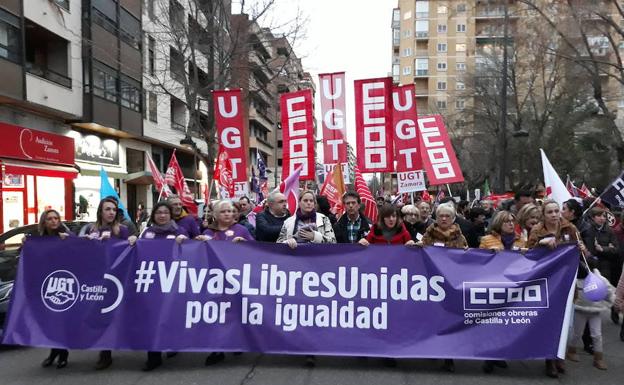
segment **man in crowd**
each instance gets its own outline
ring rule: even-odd
[[[360,214],[361,199],[358,193],[353,191],[349,191],[343,195],[342,200],[343,206],[345,209],[345,214],[341,216],[334,226],[334,232],[336,237],[337,243],[356,243],[367,235],[370,230],[371,225],[369,219]]]
[[[172,207],[172,215],[177,225],[185,229],[188,233],[190,238],[194,238],[202,233],[200,231],[199,225],[196,218],[188,214],[184,208],[182,201],[178,195],[172,195],[168,197],[167,201]]]
[[[276,243],[283,224],[289,215],[287,208],[287,201],[284,194],[277,192],[271,192],[267,198],[268,207],[262,212],[256,215],[256,240],[259,241]]]
[[[522,190],[516,193],[514,197],[513,205],[509,209],[512,213],[517,214],[524,205],[532,203],[536,203],[532,191]]]
[[[253,208],[253,207],[250,200],[247,196],[244,196],[240,197],[239,202],[241,209],[239,213],[242,217],[244,215],[245,217],[250,213]]]

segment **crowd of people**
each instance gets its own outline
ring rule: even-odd
[[[492,201],[468,202],[446,198],[434,203],[417,198],[412,204],[392,203],[383,197],[377,198],[378,214],[375,222],[364,216],[361,197],[351,190],[342,196],[343,213],[337,217],[331,210],[326,198],[307,190],[300,193],[298,208],[293,214],[288,211],[286,197],[278,192],[273,192],[257,207],[247,196],[236,200],[222,200],[206,204],[200,217],[190,216],[179,197],[172,196],[153,205],[149,218],[143,209],[140,217],[147,220],[146,225],[137,227],[125,219],[115,198],[107,197],[98,205],[96,222],[85,226],[76,236],[61,222],[59,213],[52,209],[44,211],[39,221],[38,235],[62,237],[83,236],[93,240],[122,239],[133,245],[137,239],[173,239],[180,243],[190,239],[201,241],[263,242],[282,243],[293,249],[305,243],[351,243],[366,247],[371,244],[402,245],[411,247],[432,246],[455,248],[479,248],[493,250],[512,250],[521,253],[536,247],[554,248],[565,243],[577,244],[585,258],[579,260],[573,320],[566,357],[569,361],[578,361],[581,341],[584,350],[593,355],[593,364],[597,369],[606,370],[601,331],[603,312],[610,312],[611,321],[620,323],[620,312],[624,312],[624,276],[622,272],[624,249],[624,226],[621,221],[613,230],[607,222],[607,210],[599,205],[572,199],[560,205],[552,200],[536,200],[531,192],[518,192],[512,201],[504,202],[496,207]],[[609,296],[600,302],[589,301],[583,294],[583,280],[590,272],[599,276],[610,287]],[[55,364],[59,369],[68,365],[68,350],[54,348],[42,364],[47,367]],[[556,378],[565,372],[564,360],[545,360],[546,375]],[[162,364],[162,352],[148,352],[148,358],[143,370],[153,370]],[[101,351],[95,369],[105,369],[113,363],[111,351]],[[505,361],[487,361],[482,365],[485,373],[508,366]],[[213,352],[206,359],[206,366],[225,360],[225,353]],[[455,372],[454,360],[446,359],[441,367],[448,372]],[[306,365],[315,366],[315,356],[306,356]],[[385,361],[392,366],[396,365],[396,360],[390,358]],[[624,342],[624,322],[619,336]]]

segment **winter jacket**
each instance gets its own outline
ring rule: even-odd
[[[199,226],[195,217],[189,214],[183,213],[184,214],[175,220],[176,224],[180,227],[185,228],[186,232],[190,238],[194,238],[201,234]]]
[[[419,241],[418,234],[420,234],[422,238],[428,226],[423,222],[417,222],[413,224],[410,223],[406,221],[403,222],[403,223],[410,234],[411,238],[415,241]]]
[[[210,240],[221,240],[230,241],[237,237],[240,237],[248,241],[254,241],[254,239],[246,227],[238,223],[234,223],[226,230],[208,229],[203,232],[203,235],[208,236]]]
[[[310,242],[315,243],[336,243],[336,238],[330,221],[328,217],[318,212],[316,214],[316,229],[314,232],[314,239]],[[285,220],[278,237],[276,241],[278,243],[284,242],[288,239],[293,238],[295,233],[296,219],[297,221],[296,215],[294,215],[289,217]]]
[[[596,302],[588,300],[585,296],[583,291],[584,279],[576,279],[576,290],[575,311],[590,314],[598,314],[601,312],[609,310],[614,303],[615,293],[615,288],[611,285],[607,279],[603,277],[596,268],[592,272],[600,278],[608,287],[608,295],[604,300]]]
[[[579,241],[578,232],[575,226],[564,218],[560,218],[561,224],[558,233],[552,233],[546,230],[543,222],[536,224],[531,230],[527,243],[527,248],[534,248],[539,246],[539,241],[545,238],[551,237],[555,237],[557,245],[568,243],[575,243]]]
[[[617,285],[615,298],[614,302],[614,306],[621,312],[624,312],[624,271],[621,276]]]
[[[371,244],[383,244],[400,245],[404,244],[412,239],[410,234],[403,223],[401,223],[400,228],[394,235],[389,242],[383,235],[382,229],[377,226],[379,225],[374,224],[371,230],[366,237],[366,240]]]
[[[504,250],[504,245],[502,241],[501,235],[493,231],[490,234],[483,237],[482,236],[479,248],[483,249],[498,250]],[[525,242],[516,234],[513,245],[512,246],[512,250],[518,250],[525,247]]]
[[[268,208],[256,215],[256,232],[255,236],[257,241],[270,242],[275,243],[279,236],[283,225],[288,216],[286,215],[282,217],[277,217],[272,214]]]
[[[106,232],[109,232],[111,238],[116,238],[124,240],[127,240],[130,235],[128,227],[124,225],[120,224],[119,233],[116,237],[109,227],[101,228],[97,230],[95,228],[95,224],[91,223],[84,226],[80,231],[79,235],[84,236],[93,236],[99,238]]]
[[[597,226],[595,223],[591,222],[591,224],[585,227],[581,235],[586,246],[591,253],[591,254],[595,255],[601,259],[609,259],[616,258],[618,254],[618,243],[615,235],[611,228],[606,224],[601,227]],[[596,249],[596,242],[602,247],[603,251],[601,252]],[[614,247],[609,247],[610,243]]]
[[[337,243],[350,243],[347,228],[349,221],[347,214],[343,214],[333,227],[334,233],[336,237]],[[364,216],[360,214],[360,218],[361,222],[357,237],[356,242],[365,237],[370,231],[371,225],[369,219]]]
[[[432,245],[448,247],[455,248],[464,248],[468,247],[467,242],[460,229],[459,225],[454,223],[448,230],[443,230],[435,223],[428,227],[422,240],[424,246],[428,246]]]

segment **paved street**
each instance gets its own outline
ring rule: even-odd
[[[0,351],[0,385],[42,384],[85,384],[94,385],[117,384],[217,384],[221,385],[240,384],[256,385],[333,384],[357,385],[398,384],[502,384],[551,384],[558,381],[543,376],[543,362],[532,361],[510,362],[510,369],[497,369],[493,375],[485,375],[481,370],[481,363],[476,361],[458,361],[456,374],[443,373],[438,370],[439,362],[431,360],[401,360],[397,368],[385,368],[382,360],[369,358],[319,357],[315,369],[303,368],[303,357],[276,355],[245,354],[241,356],[228,355],[224,363],[208,368],[203,366],[204,354],[186,353],[166,360],[162,367],[149,374],[139,371],[146,354],[138,352],[114,352],[114,366],[103,372],[97,372],[92,369],[98,353],[90,351],[71,351],[69,359],[69,366],[61,371],[55,368],[41,368],[40,363],[47,354],[47,349],[19,348]],[[609,371],[603,372],[591,367],[591,357],[582,352],[580,363],[567,363],[568,372],[559,382],[569,384],[622,384],[624,377],[624,343],[618,339],[619,328],[605,319],[604,326],[605,353]]]

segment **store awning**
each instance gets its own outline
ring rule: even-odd
[[[144,185],[148,185],[153,184],[153,177],[150,171],[141,171],[135,173],[129,174],[124,178],[124,182],[127,184]]]
[[[66,166],[52,165],[32,162],[25,162],[9,159],[0,158],[0,162],[5,174],[13,174],[32,175],[50,177],[55,177],[69,179],[75,179],[78,175],[78,170],[72,167]]]

